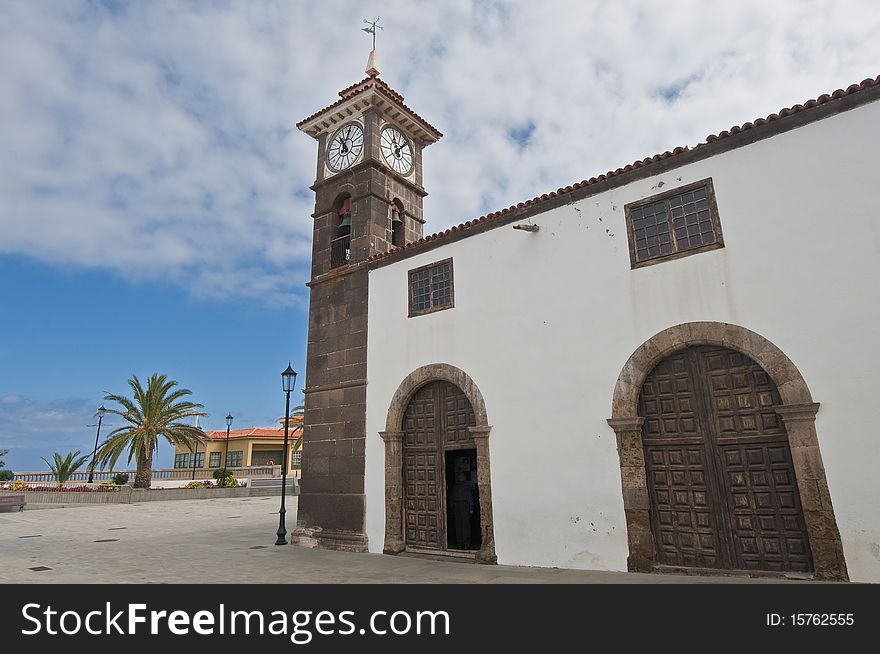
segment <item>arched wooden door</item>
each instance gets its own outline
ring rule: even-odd
[[[465,395],[455,384],[444,381],[435,381],[424,386],[415,393],[405,410],[403,430],[405,541],[407,548],[447,550],[446,457],[450,451],[476,449],[469,427],[476,424],[473,408]]]
[[[639,415],[645,418],[642,432],[656,560],[661,565],[739,570],[811,572],[812,560],[785,427],[773,408],[782,403],[775,385],[763,369],[744,354],[728,349],[705,346],[685,348],[663,360],[646,378],[640,395]]]

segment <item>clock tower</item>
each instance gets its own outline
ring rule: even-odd
[[[404,103],[404,98],[380,79],[376,51],[370,53],[365,79],[339,92],[339,100],[296,124],[299,129],[317,140],[317,159],[313,239],[304,420],[301,491],[298,503],[298,520],[291,541],[308,546],[357,551],[367,550],[365,527],[365,470],[367,351],[368,258],[423,237],[423,211],[422,150],[443,135]]]

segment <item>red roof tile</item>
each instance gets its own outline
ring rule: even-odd
[[[503,218],[519,209],[538,206],[545,202],[604,181],[624,173],[676,157],[684,153],[698,150],[710,144],[748,130],[761,129],[773,122],[794,115],[859,92],[872,87],[880,85],[880,74],[875,78],[868,78],[857,84],[850,85],[846,90],[839,89],[830,94],[824,94],[815,99],[783,109],[764,118],[760,118],[706,137],[705,142],[697,145],[692,149],[684,146],[634,162],[623,167],[551,192],[465,222],[441,232],[429,235],[421,239],[379,254],[373,255],[366,260],[371,262],[389,258],[401,252],[420,249],[427,244],[463,231],[469,231],[494,220]]]
[[[238,438],[283,438],[284,434],[284,427],[253,427],[246,429],[230,430],[229,435],[230,440]],[[226,430],[213,430],[205,432],[205,436],[210,440],[226,440]],[[302,425],[302,415],[297,416],[291,416],[289,428],[291,432],[296,427]]]
[[[229,439],[253,437],[283,437],[283,429],[268,427],[263,428],[255,427],[255,428],[235,430],[230,430],[229,435]],[[226,430],[214,430],[205,432],[207,438],[213,440],[217,439],[226,440]]]

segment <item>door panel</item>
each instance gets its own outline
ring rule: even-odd
[[[811,570],[810,553],[788,445],[777,444],[762,445],[727,445],[722,448],[725,476],[729,490],[729,503],[733,527],[732,539],[737,567],[750,570],[788,571],[807,572]]]
[[[447,549],[447,540],[444,450],[476,447],[467,427],[476,424],[470,401],[458,387],[445,381],[435,381],[421,388],[413,397],[407,407],[404,418],[404,470],[406,541],[409,546],[431,549]]]
[[[719,519],[716,498],[706,483],[711,474],[706,460],[704,427],[705,419],[701,414],[697,395],[700,389],[695,385],[692,364],[685,351],[673,355],[659,364],[644,383],[640,400],[640,414],[645,418],[643,436],[649,492],[652,500],[652,524],[659,563],[667,565],[698,567],[724,567],[725,563],[717,547],[717,523]]]
[[[437,454],[433,452],[407,452],[405,456],[407,532],[407,542],[420,547],[440,548],[442,531],[440,520],[441,513],[437,461]]]
[[[419,390],[410,402],[405,413],[404,424],[404,461],[406,536],[407,543],[419,547],[440,549],[442,541],[442,519],[443,509],[441,505],[440,481],[442,470],[438,470],[438,428],[440,421],[436,413],[437,388],[432,384]]]
[[[711,504],[711,496],[707,487],[703,448],[699,446],[657,446],[651,448],[648,464],[649,484],[653,491],[655,536],[660,562],[669,565],[696,567],[721,567],[716,548],[715,530]]]
[[[475,425],[475,418],[469,401],[462,391],[456,386],[450,383],[442,382],[442,388],[444,423],[444,439],[445,445],[472,445],[472,437],[467,427]]]
[[[652,521],[659,564],[752,570],[809,572],[813,567],[785,428],[773,407],[782,403],[776,387],[762,368],[743,354],[722,348],[694,347],[678,352],[659,364],[644,382],[639,412],[645,419],[643,433]]]

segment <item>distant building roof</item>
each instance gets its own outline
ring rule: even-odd
[[[279,438],[283,439],[284,435],[283,423],[281,427],[255,427],[243,429],[230,430],[229,435],[229,439],[255,438]],[[227,436],[227,430],[214,430],[205,432],[206,437],[210,440],[225,440]],[[290,431],[302,424],[303,414],[297,414],[290,417]]]

